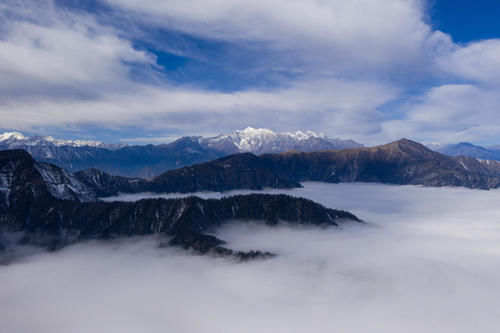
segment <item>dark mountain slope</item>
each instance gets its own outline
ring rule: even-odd
[[[207,163],[199,164],[175,170],[168,171],[161,175],[151,180],[153,193],[165,188],[173,189],[170,191],[177,192],[216,191],[225,191],[235,189],[253,189],[257,190],[265,187],[276,188],[286,188],[299,187],[300,184],[286,180],[276,176],[275,172],[269,168],[262,159],[250,153],[242,153],[219,159]]]
[[[48,164],[37,162],[27,153],[21,150],[0,151],[0,213],[11,205],[17,205],[23,202],[28,202],[49,196],[61,199],[72,200],[84,202],[95,201],[96,197],[94,191],[80,182],[72,175],[66,171],[55,166]]]
[[[93,168],[75,173],[74,175],[79,181],[92,189],[98,197],[102,197],[114,195],[120,192],[123,193],[128,193],[145,192],[149,191],[149,181],[142,179],[136,179],[119,176],[110,175],[96,168]]]
[[[229,220],[262,220],[274,225],[280,220],[298,224],[336,225],[339,219],[358,221],[356,217],[350,213],[326,208],[309,200],[296,198],[284,195],[255,195],[237,196],[215,200],[205,200],[195,197],[176,199],[159,199],[143,200],[131,203],[120,202],[106,203],[102,202],[88,203],[80,203],[61,200],[46,200],[42,206],[37,201],[22,207],[13,206],[0,216],[0,225],[10,232],[25,231],[30,243],[54,247],[60,247],[78,240],[154,234],[164,233],[172,236],[188,234],[204,234],[208,229],[216,227]]]
[[[481,161],[466,157],[450,157],[433,151],[418,143],[404,139],[389,144],[368,148],[359,148],[336,151],[324,151],[307,153],[293,152],[255,156],[249,153],[232,155],[214,161],[170,171],[149,180],[131,180],[105,175],[97,177],[98,171],[86,171],[74,175],[83,183],[97,191],[100,196],[113,195],[119,192],[184,192],[207,191],[224,191],[236,189],[288,188],[300,186],[299,181],[318,181],[334,183],[343,182],[375,182],[393,184],[410,184],[430,186],[460,186],[483,189],[496,188],[500,186],[500,164]],[[101,184],[96,178],[105,178],[108,185]]]
[[[341,221],[359,221],[356,217],[348,212],[326,208],[309,200],[282,195],[264,195],[258,194],[225,198],[218,200],[205,200],[195,197],[172,199],[143,200],[131,203],[118,202],[108,203],[97,201],[94,193],[88,187],[71,176],[68,184],[67,173],[58,167],[35,162],[28,153],[20,150],[0,152],[0,171],[2,202],[0,213],[0,249],[6,247],[2,233],[24,233],[23,242],[55,249],[77,241],[89,239],[101,239],[128,236],[159,234],[169,236],[171,244],[193,249],[200,252],[214,251],[221,254],[232,255],[245,259],[257,256],[269,256],[269,253],[252,252],[248,253],[234,252],[221,246],[225,242],[205,233],[227,221],[238,220],[260,220],[272,225],[282,221],[299,224],[334,225]],[[97,179],[105,192],[107,186],[134,186],[133,181],[100,173]],[[53,187],[59,190],[54,193]]]
[[[27,151],[38,161],[54,164],[72,172],[92,168],[98,168],[111,174],[146,178],[155,176],[167,170],[174,169],[184,166],[212,160],[228,154],[201,145],[196,137],[184,137],[169,144],[136,146],[127,146],[116,149],[109,149],[101,147],[83,146],[55,145],[49,142],[41,141],[36,144],[29,142],[25,144],[16,142],[14,149],[21,149]],[[11,145],[0,142],[0,150],[6,150],[13,149]]]
[[[94,189],[99,196],[107,196],[114,195],[120,192],[124,193],[155,192],[159,193],[166,192],[185,193],[201,191],[226,191],[236,189],[252,189],[257,190],[265,188],[287,188],[300,187],[299,183],[280,178],[266,165],[262,159],[250,153],[243,153],[225,157],[209,162],[169,171],[149,180],[137,179],[129,179],[121,177],[108,175],[95,169],[78,172],[74,176],[88,186]]]
[[[57,147],[58,152],[50,157],[45,157],[34,155],[39,160],[55,164],[72,171],[76,171],[91,168],[96,168],[104,170],[109,174],[146,178],[155,176],[167,170],[174,169],[184,166],[212,160],[225,155],[221,153],[200,145],[196,138],[186,137],[169,144],[158,145],[132,146],[114,150],[109,150],[101,148],[89,147],[69,147],[67,146]]]
[[[340,151],[333,151],[306,153],[291,152],[282,154],[262,155],[265,164],[269,166],[279,177],[294,181],[352,182],[375,182],[395,184],[417,184],[429,186],[462,186],[472,188],[494,188],[500,185],[500,174],[489,168],[482,167],[480,163],[474,159],[469,160],[463,157],[456,158],[447,156],[433,151],[418,143],[404,139],[388,144],[369,148],[347,149]]]

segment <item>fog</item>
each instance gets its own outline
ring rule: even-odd
[[[75,245],[54,253],[37,253],[0,268],[0,320],[2,332],[232,332],[472,332],[497,332],[500,322],[500,191],[486,191],[457,188],[431,188],[366,184],[333,184],[305,183],[304,188],[285,191],[276,191],[309,198],[331,207],[349,210],[367,222],[327,229],[288,226],[268,227],[254,222],[231,224],[215,232],[233,249],[259,249],[274,251],[278,256],[272,259],[241,263],[226,259],[195,255],[175,248],[158,248],[155,237],[137,238],[108,242],[91,242]],[[201,197],[220,197],[215,193],[201,193]],[[122,200],[138,199],[138,195],[118,198]]]

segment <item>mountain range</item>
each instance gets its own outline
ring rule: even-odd
[[[165,171],[185,166],[208,161],[231,154],[243,152],[250,152],[255,154],[270,153],[277,153],[291,150],[295,150],[308,152],[313,151],[361,147],[362,145],[352,140],[333,139],[326,136],[309,131],[292,133],[276,133],[267,129],[256,129],[249,127],[243,130],[236,130],[229,134],[222,134],[215,137],[205,138],[197,136],[181,138],[171,143],[156,145],[142,145],[130,146],[123,144],[104,144],[96,141],[68,140],[61,140],[50,137],[26,137],[20,133],[11,132],[0,135],[0,150],[17,149],[22,149],[30,153],[36,160],[54,164],[73,172],[94,167],[111,174],[132,177],[149,178],[160,174]]]
[[[362,148],[362,145],[352,140],[333,139],[321,134],[317,134],[311,131],[290,133],[276,133],[268,129],[256,129],[248,127],[243,130],[237,130],[230,133],[207,138],[196,136],[183,137],[167,144],[149,145],[106,144],[97,141],[83,140],[66,140],[56,139],[49,136],[38,136],[28,137],[18,132],[8,132],[0,135],[0,150],[22,149],[28,152],[38,161],[54,164],[71,172],[96,168],[108,174],[113,175],[136,178],[153,178],[166,171],[210,161],[233,154],[247,152],[257,155],[290,151],[309,152],[355,148]],[[467,156],[483,160],[500,161],[500,146],[484,147],[465,142],[455,144],[430,144],[426,146],[432,150],[452,157]]]
[[[63,146],[78,147],[91,147],[102,148],[110,150],[118,149],[127,146],[126,144],[105,144],[99,141],[87,140],[71,140],[57,139],[50,136],[38,136],[28,137],[18,132],[6,132],[0,135],[0,144],[11,149],[21,149],[27,147],[59,147]],[[46,153],[49,154],[51,150],[47,150]]]
[[[483,147],[466,142],[462,142],[455,144],[431,144],[426,146],[429,148],[441,153],[452,156],[468,156],[484,160],[495,160],[500,161],[500,146]]]
[[[132,203],[99,201],[93,189],[82,182],[77,177],[56,166],[36,161],[27,153],[21,150],[0,151],[0,249],[7,250],[11,247],[12,238],[6,236],[22,233],[22,237],[15,240],[24,244],[43,246],[54,250],[76,242],[91,239],[105,239],[118,237],[157,234],[164,237],[167,244],[181,247],[203,253],[211,252],[221,255],[229,255],[241,259],[250,259],[258,257],[268,257],[274,254],[266,252],[254,251],[246,252],[234,251],[223,246],[224,241],[206,232],[229,221],[263,221],[268,224],[275,224],[281,221],[299,224],[326,225],[334,226],[343,221],[361,222],[358,218],[349,212],[327,208],[309,200],[282,195],[270,195],[262,194],[242,195],[219,199],[204,200],[196,197],[176,199],[156,199],[142,200]]]
[[[109,196],[121,193],[156,192],[171,192],[186,193],[200,191],[226,191],[236,189],[291,188],[300,186],[300,182],[309,181],[316,181],[332,183],[347,182],[371,182],[393,184],[406,184],[432,186],[459,186],[483,189],[496,188],[500,186],[500,162],[480,160],[466,156],[452,157],[433,151],[421,144],[405,139],[384,145],[367,148],[356,148],[305,153],[292,151],[278,154],[264,154],[257,156],[250,153],[241,153],[227,156],[212,161],[168,171],[150,179],[132,179],[107,174],[97,169],[91,169],[75,173],[75,177],[88,187],[93,189],[100,196]]]
[[[153,234],[164,235],[167,244],[192,249],[201,253],[210,252],[245,259],[271,256],[271,253],[255,251],[247,252],[236,252],[223,246],[223,241],[208,233],[213,228],[233,220],[260,220],[272,225],[283,220],[291,223],[336,225],[343,221],[359,222],[359,218],[348,212],[326,208],[309,200],[282,195],[257,194],[234,196],[217,200],[205,200],[194,197],[178,199],[150,199],[133,202],[103,202],[98,198],[123,193],[155,192],[160,193],[210,191],[224,191],[240,189],[287,188],[300,187],[302,181],[316,181],[332,183],[347,182],[368,182],[433,186],[461,186],[470,188],[487,189],[500,187],[500,162],[480,160],[466,156],[452,157],[436,152],[416,142],[404,139],[380,146],[309,152],[288,151],[283,153],[255,155],[251,153],[238,153],[207,162],[168,171],[150,179],[133,178],[111,175],[95,168],[72,173],[52,164],[36,161],[24,150],[0,150],[0,248],[9,248],[10,240],[5,235],[21,232],[24,236],[16,241],[55,249],[82,240]]]

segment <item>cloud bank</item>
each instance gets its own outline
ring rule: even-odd
[[[42,134],[56,134],[63,128],[81,132],[94,127],[112,134],[116,139],[129,138],[132,127],[137,137],[153,136],[164,137],[199,134],[210,135],[248,126],[267,127],[280,131],[312,129],[330,136],[349,137],[368,144],[382,143],[403,136],[424,142],[470,140],[480,143],[496,143],[500,120],[492,116],[498,108],[497,96],[500,40],[493,39],[461,44],[454,43],[451,36],[433,28],[428,19],[429,2],[420,0],[340,1],[274,1],[272,7],[266,1],[161,1],[103,0],[87,6],[64,0],[20,1],[6,0],[0,6],[0,114],[3,128]],[[182,59],[178,65],[164,54]]]
[[[272,250],[281,254],[275,259],[240,264],[227,260],[193,255],[170,248],[156,249],[153,239],[134,239],[105,244],[91,243],[76,245],[56,253],[40,254],[0,268],[0,318],[4,330],[11,332],[52,332],[56,331],[91,332],[162,332],[166,331],[185,332],[304,332],[359,331],[386,332],[446,332],[495,331],[499,324],[500,246],[500,229],[497,222],[499,192],[451,188],[430,188],[368,184],[328,184],[306,183],[304,188],[287,191],[294,195],[307,197],[327,205],[351,210],[368,222],[368,226],[344,226],[340,229],[297,228],[286,226],[267,228],[257,224],[235,224],[216,232],[233,247],[243,249],[257,248]]]

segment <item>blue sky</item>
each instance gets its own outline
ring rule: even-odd
[[[451,35],[456,42],[465,43],[483,39],[500,38],[500,26],[497,21],[500,19],[500,2],[493,0],[477,0],[473,1],[461,0],[437,0],[429,3],[430,7],[429,12],[432,19],[432,24],[435,28]]]
[[[326,0],[255,0],[250,2],[241,0],[82,0],[2,0],[0,7],[0,128],[63,138],[88,138],[107,142],[160,143],[185,135],[213,135],[249,126],[270,128],[277,131],[313,130],[333,137],[352,138],[368,145],[381,143],[405,137],[424,142],[450,142],[469,141],[480,144],[500,144],[500,27],[500,5],[499,1],[401,0],[366,0],[362,1]]]

